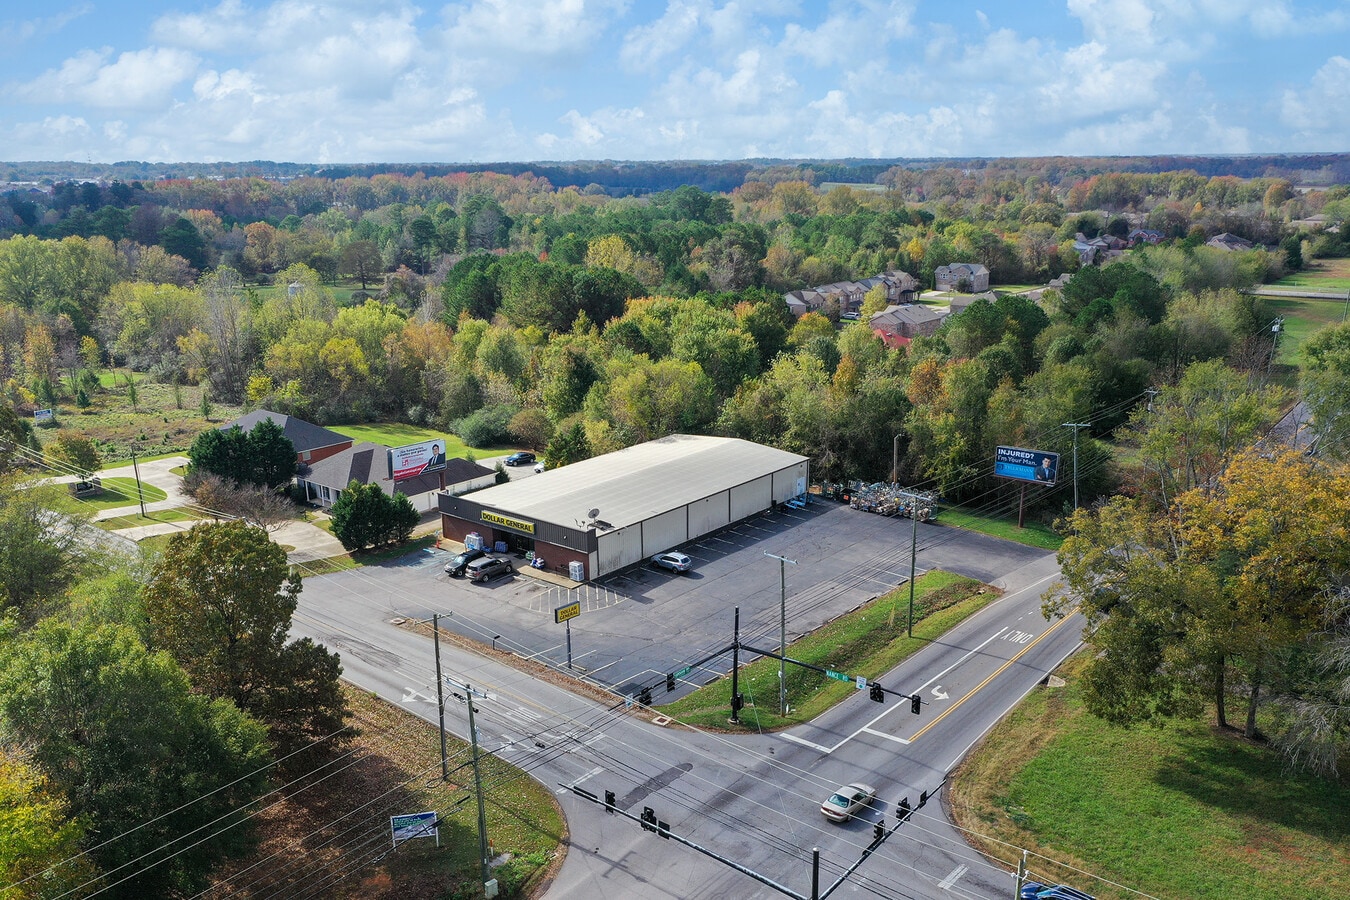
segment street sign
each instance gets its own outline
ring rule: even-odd
[[[826,676],[832,679],[848,682],[853,680],[853,677],[847,674],[831,670],[826,670]]]
[[[868,682],[866,677],[859,675],[856,679],[855,686],[856,684],[856,690],[863,690],[867,688]]]
[[[692,667],[686,666],[676,671],[673,676],[674,678],[679,679],[685,677],[692,671]]]
[[[555,624],[561,624],[580,615],[580,601],[555,608],[554,612],[555,620]]]

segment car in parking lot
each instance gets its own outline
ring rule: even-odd
[[[856,782],[838,788],[833,794],[822,803],[821,812],[828,819],[835,822],[846,822],[868,807],[875,798],[877,789],[867,784]]]
[[[1067,885],[1060,885],[1048,886],[1035,882],[1027,882],[1020,890],[1020,900],[1094,900],[1093,896]]]
[[[514,567],[508,560],[492,556],[485,556],[469,563],[466,569],[466,575],[471,582],[483,583],[499,576],[514,574]]]
[[[533,469],[535,473],[541,473],[545,471],[546,465],[545,460],[538,460],[534,465]]]
[[[532,465],[536,463],[536,457],[534,453],[521,451],[510,454],[504,459],[504,465],[512,467]]]
[[[450,559],[444,568],[445,573],[453,577],[463,577],[469,564],[478,559],[482,558],[487,554],[481,549],[466,549]]]
[[[651,559],[651,564],[659,568],[664,568],[676,574],[688,573],[692,568],[692,559],[685,554],[672,551],[655,554]]]

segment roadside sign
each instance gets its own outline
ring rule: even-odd
[[[684,677],[691,673],[693,667],[687,666],[676,671],[673,676],[676,680]]]
[[[396,846],[400,841],[422,837],[434,837],[439,845],[438,815],[434,810],[422,813],[391,816],[391,827],[393,838],[393,842]]]
[[[34,419],[37,424],[48,424],[53,422],[55,418],[54,409],[49,408],[34,410]]]
[[[852,676],[832,670],[826,670],[826,676],[832,679],[848,682],[853,680]]]
[[[580,602],[577,601],[554,609],[555,624],[561,624],[580,615]]]
[[[866,689],[868,683],[866,677],[859,675],[861,676],[857,676],[855,684],[856,690],[862,690]]]

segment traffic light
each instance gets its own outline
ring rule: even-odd
[[[870,699],[876,702],[884,703],[885,698],[884,689],[879,683],[873,682],[870,687]]]
[[[904,822],[912,813],[909,798],[906,795],[900,802],[897,807],[896,812],[898,822]]]
[[[911,713],[918,715],[921,711],[921,698],[918,694],[910,696],[911,704]]]
[[[657,831],[657,822],[654,810],[650,807],[644,807],[641,817],[641,822],[643,830],[653,832]]]
[[[644,686],[639,693],[638,702],[644,706],[650,706],[652,702],[652,694],[650,686]]]
[[[883,822],[878,822],[874,824],[874,842],[879,842],[885,837],[885,827]]]
[[[668,822],[662,821],[657,822],[657,829],[660,836],[664,839],[670,839],[670,827]]]
[[[675,690],[676,682],[675,676],[672,672],[665,675],[666,693],[672,692]]]
[[[606,790],[604,793],[604,803],[607,813],[613,814],[616,803],[616,797],[614,791],[610,790]]]
[[[928,795],[926,791],[920,793],[918,805],[919,809],[925,806],[928,800]]]

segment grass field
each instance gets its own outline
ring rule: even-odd
[[[279,792],[260,816],[261,849],[254,857],[235,861],[220,873],[211,895],[236,897],[319,896],[306,891],[328,881],[320,896],[337,900],[395,900],[481,897],[477,816],[468,744],[449,736],[447,746],[450,781],[442,782],[439,740],[436,727],[368,694],[343,685],[359,732],[339,765]],[[480,756],[490,854],[504,863],[492,869],[505,897],[526,896],[557,856],[567,829],[552,792],[518,769],[491,755]],[[371,858],[371,847],[391,849],[389,815],[427,811],[441,813],[439,844],[431,838],[402,841],[396,850],[355,869],[349,866],[352,856]]]
[[[132,507],[138,504],[136,481],[132,478],[111,477],[101,479],[103,492],[95,496],[76,498],[63,489],[61,493],[53,495],[54,501],[62,511],[82,510],[92,512],[123,507]],[[147,503],[165,500],[168,496],[161,488],[142,482],[140,488],[140,496]]]
[[[1106,882],[1115,882],[1154,897],[1199,900],[1278,897],[1308,899],[1350,896],[1350,788],[1287,772],[1271,748],[1194,722],[1128,730],[1111,726],[1085,713],[1077,692],[1080,657],[1064,667],[1065,687],[1037,689],[997,726],[953,775],[950,802],[958,823],[975,835],[984,852],[1014,868],[1020,847],[1033,851],[1028,864],[1038,880],[1069,883],[1101,898],[1138,897]]]
[[[909,586],[899,588],[791,643],[786,656],[853,676],[878,677],[995,599],[997,592],[967,578],[933,569],[915,581],[915,637],[906,637]],[[786,672],[788,716],[778,716],[778,659],[762,657],[740,669],[739,686],[747,704],[739,716],[745,729],[774,730],[808,721],[856,692],[855,683],[836,680],[810,670],[788,664]],[[729,729],[731,678],[725,677],[661,708],[662,713],[704,728]],[[888,702],[900,702],[900,698],[890,697]]]
[[[391,447],[396,447],[431,440],[437,440],[446,442],[446,457],[463,457],[471,452],[477,456],[495,455],[507,452],[515,448],[470,448],[457,437],[434,429],[396,423],[379,423],[367,425],[335,425],[329,429],[357,441],[368,441]]]
[[[1274,283],[1278,287],[1299,287],[1325,291],[1350,291],[1350,258],[1316,259],[1302,270],[1291,274]]]
[[[1047,550],[1057,550],[1065,539],[1045,524],[1028,520],[1023,528],[1018,528],[1014,519],[979,514],[956,507],[943,507],[935,518],[938,524],[962,528]]]

